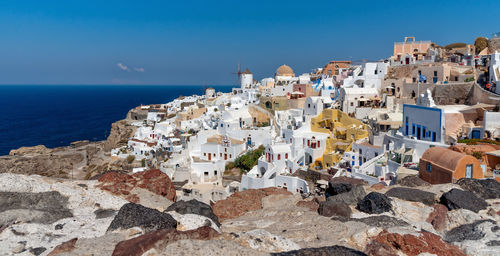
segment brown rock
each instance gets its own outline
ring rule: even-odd
[[[55,247],[48,255],[48,256],[52,256],[67,252],[69,252],[75,249],[75,245],[78,239],[79,238],[74,238],[61,244]]]
[[[141,172],[130,175],[118,172],[109,172],[101,175],[98,180],[102,183],[98,185],[101,189],[123,197],[127,200],[135,203],[139,202],[139,197],[131,192],[135,187],[143,188],[168,199],[174,202],[177,200],[175,188],[169,177],[164,173],[157,169],[153,169]]]
[[[396,251],[399,250],[403,253],[410,256],[415,256],[424,253],[434,254],[440,256],[463,256],[467,255],[456,246],[448,243],[442,240],[440,236],[434,234],[429,232],[420,232],[419,236],[408,234],[389,233],[388,231],[384,230],[376,236],[372,242],[383,244],[386,251],[388,246],[392,248]],[[376,243],[375,245],[368,245],[367,248],[373,247],[377,247]]]
[[[365,252],[367,255],[374,256],[397,256],[397,254],[396,250],[392,247],[386,244],[377,242],[378,241],[372,241],[371,243],[366,246]]]
[[[167,245],[176,241],[185,239],[204,240],[208,240],[219,235],[219,233],[213,229],[207,226],[205,226],[194,230],[184,231],[178,231],[175,229],[164,229],[148,233],[144,235],[120,242],[116,246],[113,252],[112,256],[140,256],[145,252],[153,248],[157,248],[161,249],[166,247]]]
[[[276,194],[280,194],[291,195],[291,192],[281,188],[271,187],[272,188],[256,189],[251,189],[234,193],[234,194],[224,200],[220,200],[213,205],[213,210],[220,220],[230,219],[238,217],[246,213],[247,212],[262,209],[262,198],[271,195]]]
[[[373,185],[370,187],[374,190],[377,190],[378,191],[383,189],[387,186],[383,183],[378,183]]]
[[[348,183],[354,186],[361,185],[367,185],[369,184],[365,181],[361,179],[352,178],[343,176],[339,177],[331,178],[330,183]]]
[[[318,208],[319,208],[319,204],[317,202],[313,201],[307,201],[304,200],[297,202],[296,206],[307,208],[311,211],[317,212]]]
[[[430,213],[427,219],[425,220],[429,223],[432,224],[435,230],[438,231],[442,231],[446,228],[447,220],[447,215],[448,211],[447,207],[441,204],[436,204],[433,206],[434,210],[434,211]]]

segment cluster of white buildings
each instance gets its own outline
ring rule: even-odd
[[[385,87],[390,66],[414,65],[419,61],[423,63],[435,61],[435,55],[425,42],[417,42],[414,55],[408,56],[406,45],[395,45],[395,57],[385,61],[363,63],[362,65],[351,65],[350,61],[331,62],[325,67],[297,76],[289,66],[283,65],[278,68],[273,77],[256,80],[248,69],[239,73],[239,87],[233,88],[230,93],[220,93],[211,88],[207,89],[205,95],[182,97],[166,104],[138,107],[136,111],[147,111],[146,118],[132,123],[138,128],[126,146],[112,150],[112,155],[122,159],[133,155],[137,161],[144,159],[144,167],[157,167],[169,175],[174,182],[183,183],[180,198],[195,198],[209,202],[225,198],[235,191],[271,187],[282,187],[292,192],[306,194],[312,192],[314,185],[304,179],[304,173],[311,171],[337,176],[350,176],[364,179],[371,184],[383,182],[389,185],[395,182],[399,169],[403,166],[413,168],[426,150],[432,147],[447,147],[461,138],[479,138],[499,136],[499,112],[483,111],[480,117],[482,123],[468,124],[472,112],[479,113],[476,109],[491,110],[491,106],[435,105],[430,90],[423,90],[413,100],[396,95],[396,86]],[[247,152],[251,152],[262,146],[264,151],[253,168],[241,176],[241,180],[227,180],[222,177],[234,175],[226,167]],[[490,76],[498,82],[500,55],[496,53],[491,56]],[[342,110],[346,117],[333,118],[330,109]],[[363,121],[363,125],[352,124],[347,117]],[[365,124],[367,133],[360,136],[359,132]],[[266,97],[266,102],[260,102],[261,97]]]

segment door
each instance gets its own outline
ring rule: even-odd
[[[472,133],[472,138],[475,139],[480,139],[480,131],[478,130],[473,130]]]
[[[473,174],[473,165],[466,165],[466,178],[472,178]]]
[[[421,135],[421,127],[419,126],[417,126],[417,139],[419,139],[420,141]]]
[[[208,156],[208,160],[211,161],[211,153],[209,153]]]
[[[224,156],[224,160],[227,160],[227,154],[225,152]]]

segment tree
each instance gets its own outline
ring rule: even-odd
[[[487,47],[488,47],[488,39],[484,37],[477,37],[475,40],[474,44],[475,48],[475,53],[478,54]]]

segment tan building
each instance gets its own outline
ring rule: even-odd
[[[422,60],[426,55],[427,57],[429,47],[431,47],[432,43],[431,41],[415,41],[415,37],[405,37],[404,42],[394,42],[394,53],[392,59],[396,61],[403,61],[402,65],[403,64],[410,64],[410,58],[404,58],[409,56],[407,55],[413,56],[415,61]]]
[[[419,177],[424,180],[432,184],[452,183],[461,178],[473,178],[478,179],[483,178],[483,172],[480,166],[480,162],[475,157],[444,148],[438,147],[434,147],[427,149],[420,159],[419,166]]]

